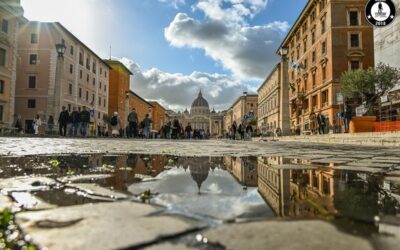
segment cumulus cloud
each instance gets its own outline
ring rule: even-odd
[[[263,79],[274,66],[277,62],[278,58],[275,52],[281,41],[283,32],[287,30],[289,26],[287,22],[275,22],[260,26],[250,26],[237,24],[233,25],[221,20],[211,19],[201,22],[190,17],[184,13],[178,13],[168,27],[165,28],[164,33],[165,37],[173,47],[185,47],[203,49],[208,56],[221,63],[223,67],[231,71],[236,78],[248,80],[256,80]],[[231,2],[253,2],[254,9],[257,9],[257,2],[260,6],[267,1],[252,1],[228,0]],[[206,2],[214,2],[212,0]]]
[[[183,5],[185,4],[185,0],[159,0],[159,2],[166,3],[167,3],[171,4],[174,8],[178,9],[179,5]]]
[[[183,111],[186,108],[190,109],[191,104],[197,96],[199,90],[202,90],[203,95],[208,101],[211,109],[222,110],[227,109],[237,97],[241,95],[243,91],[252,91],[251,87],[243,85],[239,80],[224,74],[197,72],[193,72],[189,75],[178,73],[167,73],[155,68],[143,72],[138,64],[131,60],[123,57],[120,61],[130,69],[134,75],[131,77],[131,89],[147,100],[152,100],[157,101],[165,107],[170,109]]]

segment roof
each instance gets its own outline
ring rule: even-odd
[[[115,64],[121,66],[122,66],[123,69],[131,75],[134,75],[123,63],[117,60],[110,60],[104,59],[104,63],[105,61],[111,68],[111,65]]]
[[[258,93],[260,89],[265,85],[275,72],[275,71],[279,69],[280,65],[280,63],[278,63],[272,70],[270,73],[261,85],[257,90]]]
[[[131,90],[130,90],[125,93],[129,93],[135,96],[142,101],[146,103],[150,106],[153,107],[153,105],[149,102],[147,101],[143,98]]]
[[[60,23],[58,22],[51,22],[49,23],[43,23],[46,24],[50,24],[57,25],[63,31],[68,35],[78,42],[89,51],[102,62],[110,69],[112,68],[99,56],[87,46],[80,40],[67,29]],[[37,22],[39,23],[41,23],[42,22]],[[36,22],[38,21],[34,21]]]
[[[149,102],[153,107],[158,105],[159,106],[163,109],[166,110],[161,104],[156,101],[149,101]]]
[[[191,107],[193,108],[194,107],[205,107],[209,108],[209,105],[206,99],[203,98],[201,90],[200,89],[198,96],[193,102]]]
[[[302,20],[304,16],[304,14],[309,8],[315,4],[315,1],[311,0],[309,0],[306,4],[302,11],[300,13],[296,20],[289,31],[286,36],[283,40],[279,47],[277,49],[276,53],[279,54],[279,50],[285,45],[289,37],[291,37],[292,33],[297,29],[297,27]]]
[[[245,97],[245,95],[241,95],[243,96],[239,96],[233,104],[231,105],[230,109],[232,109],[239,101]],[[258,94],[247,94],[246,97],[258,97]]]

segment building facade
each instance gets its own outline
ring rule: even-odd
[[[258,114],[257,115],[258,109],[258,95],[254,94],[246,94],[245,92],[245,94],[239,97],[232,105],[230,109],[232,110],[232,124],[234,121],[238,125],[245,121],[245,120],[250,121],[256,121],[252,123],[253,127],[256,128],[257,124],[256,125]]]
[[[105,60],[106,63],[111,67],[109,79],[109,87],[108,98],[109,102],[108,109],[108,114],[110,117],[113,116],[114,112],[118,112],[122,123],[122,127],[126,127],[127,123],[127,117],[129,113],[130,107],[135,107],[131,105],[131,97],[136,97],[137,95],[130,91],[130,76],[134,74],[122,63],[118,61],[114,60]]]
[[[280,73],[281,65],[277,64],[270,74],[259,88],[257,92],[258,92],[258,122],[257,122],[259,130],[263,132],[270,131],[275,132],[278,127],[280,127],[280,95],[281,81],[280,79],[281,75]]]
[[[14,121],[15,99],[16,75],[16,70],[18,58],[17,54],[18,40],[18,34],[21,26],[28,21],[23,16],[23,11],[19,0],[0,1],[0,22],[1,26],[0,35],[0,125],[10,127]]]
[[[397,16],[390,25],[384,27],[374,28],[375,61],[375,65],[380,63],[384,63],[396,68],[400,67],[400,59],[398,51],[400,51],[400,36],[398,35],[400,30],[400,20]],[[389,120],[393,121],[395,120],[400,121],[400,84],[399,82],[395,88],[390,91],[389,95],[383,98],[381,120]],[[400,13],[400,0],[393,0],[396,7],[396,14]]]
[[[162,126],[166,123],[167,119],[166,110],[162,105],[161,106],[158,102],[152,101],[150,102],[149,102],[152,106],[152,122],[153,120],[152,128],[153,130],[160,131]]]
[[[344,71],[372,67],[374,63],[373,29],[364,17],[367,0],[348,0],[344,1],[334,0],[309,0],[306,5],[282,43],[279,49],[288,49],[286,62],[290,65],[288,71],[290,87],[289,95],[290,105],[290,123],[292,131],[298,128],[303,131],[309,131],[313,119],[312,113],[322,113],[326,118],[328,129],[332,130],[340,126],[340,122],[337,118],[337,114],[341,109],[340,78]]]
[[[62,106],[65,106],[69,112],[75,108],[80,111],[83,106],[90,110],[92,114],[91,120],[93,129],[103,121],[103,117],[108,113],[108,89],[109,66],[89,48],[59,23],[29,22],[22,27],[19,35],[18,56],[15,114],[21,116],[27,132],[31,132],[33,119],[36,115],[40,115],[42,121],[46,122],[49,117],[53,115],[56,125]],[[61,58],[56,50],[56,44],[65,44],[65,53]]]
[[[138,119],[139,123],[144,120],[146,114],[149,114],[149,117],[152,118],[153,108],[152,104],[141,97],[136,93],[130,90],[129,91],[125,93],[124,97],[125,97],[124,101],[127,105],[126,109],[123,114],[126,114],[126,117],[122,116],[120,114],[121,120],[125,119],[122,123],[124,126],[127,125],[127,117],[130,111],[134,108],[135,108],[138,116]],[[153,122],[152,127],[155,126]]]

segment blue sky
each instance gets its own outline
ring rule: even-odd
[[[148,99],[158,101],[167,107],[179,110],[189,106],[201,88],[211,107],[221,110],[227,108],[244,90],[255,91],[276,63],[278,59],[274,52],[306,3],[307,0],[154,0],[20,0],[28,20],[47,21],[59,21],[67,28],[102,57],[108,58],[111,45],[112,56],[124,62],[135,74],[131,82],[131,89]]]

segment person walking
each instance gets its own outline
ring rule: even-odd
[[[243,140],[244,140],[244,136],[245,132],[244,122],[243,122],[239,125],[238,132],[240,135],[240,139]]]
[[[318,119],[316,114],[315,113],[313,108],[309,116],[310,123],[311,127],[310,125],[311,134],[316,134],[317,128]]]
[[[189,122],[185,129],[186,137],[187,139],[191,139],[192,128],[190,123]]]
[[[345,133],[349,133],[349,126],[351,119],[353,115],[353,111],[351,106],[348,101],[346,101],[342,115],[345,129]]]
[[[174,139],[178,139],[178,131],[180,128],[179,120],[175,118],[173,121],[172,126],[172,133],[171,138]]]
[[[15,121],[14,126],[16,128],[16,132],[19,134],[23,133],[22,119],[20,115],[18,115]]]
[[[77,137],[79,127],[80,119],[80,115],[76,108],[77,107],[73,107],[73,110],[70,115],[70,118],[72,130],[72,136]]]
[[[58,122],[59,126],[59,132],[60,136],[62,136],[66,137],[67,131],[67,126],[69,118],[69,114],[65,106],[63,106],[59,116]]]
[[[90,112],[85,108],[87,107],[83,106],[82,110],[79,114],[80,126],[81,137],[86,137],[87,135],[87,128],[90,121]]]
[[[246,126],[246,137],[249,139],[251,139],[253,132],[253,128],[250,123]]]
[[[39,130],[42,124],[42,122],[40,118],[39,114],[37,114],[33,122],[34,126],[34,131],[35,135],[39,135]]]
[[[54,123],[54,119],[52,115],[50,115],[48,119],[47,124],[48,130],[50,134],[53,134]]]
[[[118,114],[118,112],[114,112],[113,116],[111,118],[110,123],[111,127],[111,131],[112,137],[114,137],[115,138],[120,136],[121,123],[120,118]]]
[[[134,107],[130,113],[129,112],[128,119],[129,126],[128,131],[128,137],[130,138],[134,137],[133,138],[137,137],[137,133],[138,117],[137,113],[135,108]]]
[[[234,121],[231,128],[232,130],[232,139],[235,140],[236,138],[237,126],[236,121]]]
[[[165,138],[167,139],[171,139],[171,128],[172,124],[171,121],[168,121],[166,125],[164,126],[164,130]]]
[[[144,117],[143,124],[144,128],[143,129],[144,136],[147,140],[150,136],[150,129],[152,121],[149,117],[149,114],[146,114],[145,119]]]

